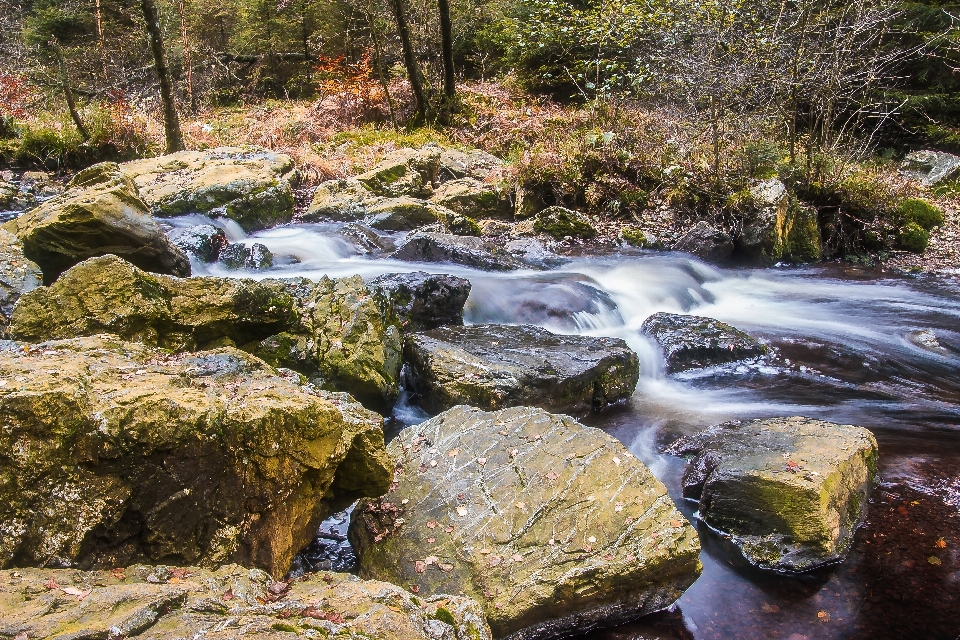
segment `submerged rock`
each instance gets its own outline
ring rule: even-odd
[[[55,569],[0,571],[0,634],[29,639],[138,637],[143,639],[204,638],[223,640],[245,637],[279,640],[295,637],[372,638],[383,640],[492,640],[479,604],[462,596],[441,595],[422,599],[390,583],[363,580],[345,573],[316,574],[291,582],[276,581],[264,572],[231,564],[213,571],[200,568],[138,565],[110,572]]]
[[[475,219],[487,217],[512,217],[512,207],[508,198],[495,185],[472,178],[467,177],[446,182],[437,187],[430,200],[462,215]]]
[[[531,405],[558,411],[582,413],[601,410],[610,404],[625,400],[633,393],[639,378],[639,358],[621,339],[557,335],[535,326],[490,325],[441,328],[408,336],[404,349],[404,360],[410,366],[411,382],[420,403],[429,411],[438,412],[459,404],[467,404],[486,409],[499,409],[510,406]]]
[[[867,429],[798,417],[724,423],[675,443],[667,453],[695,456],[683,477],[684,497],[699,499],[699,515],[706,524],[730,537],[749,562],[761,568],[795,572],[805,571],[844,559],[850,549],[854,533],[865,517],[869,496],[877,471],[877,442]]]
[[[177,356],[109,336],[47,342],[34,347],[13,343],[0,352],[0,378],[17,381],[0,390],[0,418],[7,427],[0,437],[2,449],[11,453],[0,460],[4,482],[0,490],[0,566],[22,565],[47,566],[115,567],[139,561],[166,561],[213,566],[232,561],[259,567],[279,576],[286,572],[295,553],[311,540],[323,516],[363,495],[377,496],[388,487],[393,468],[383,446],[382,418],[356,404],[348,395],[325,392],[303,385],[296,374],[283,377],[259,359],[233,348]]]
[[[398,461],[395,483],[381,500],[361,501],[354,512],[349,534],[359,558],[361,576],[390,581],[428,595],[459,592],[480,602],[495,637],[514,640],[567,637],[618,624],[671,605],[700,574],[698,535],[671,502],[663,485],[613,437],[563,416],[524,406],[491,413],[461,406],[401,432],[388,448]]]
[[[17,236],[23,244],[25,255],[41,267],[46,283],[52,282],[64,271],[87,258],[109,254],[119,255],[146,270],[180,276],[190,276],[191,270],[188,257],[166,237],[152,217],[132,181],[122,174],[115,163],[100,163],[80,172],[71,180],[65,192],[4,225],[4,229]]]
[[[388,197],[409,196],[419,198],[429,198],[433,193],[440,165],[441,150],[438,146],[426,145],[420,149],[404,148],[391,152],[372,169],[356,177],[356,180],[376,195]]]
[[[447,234],[420,231],[410,234],[399,246],[392,256],[398,260],[414,262],[451,262],[488,271],[509,271],[526,266],[507,253],[478,237],[468,236],[458,236]]]
[[[435,275],[424,272],[388,274],[376,278],[368,283],[370,290],[378,293],[386,299],[406,332],[430,330],[442,326],[463,324],[463,309],[471,289],[471,282],[466,279],[444,274]]]
[[[258,270],[270,268],[273,264],[273,255],[267,247],[259,242],[248,246],[238,243],[229,245],[221,250],[219,258],[222,263],[230,269],[245,269]]]
[[[299,179],[292,159],[284,154],[253,148],[220,147],[201,151],[183,151],[158,157],[132,161],[119,165],[124,174],[135,182],[143,199],[155,215],[165,217],[216,211],[236,221],[247,231],[255,231],[290,221],[293,211],[292,183]]]
[[[223,230],[212,225],[198,225],[175,230],[169,235],[174,244],[184,251],[194,256],[202,262],[207,263],[215,262],[220,258],[220,253],[229,243]]]
[[[730,235],[712,226],[706,222],[700,221],[673,244],[672,249],[692,254],[708,262],[723,263],[729,261],[734,249],[734,242]]]
[[[667,373],[673,373],[690,369],[706,367],[760,356],[766,353],[766,347],[742,331],[730,325],[711,318],[698,316],[666,313],[661,312],[649,316],[642,325],[640,331],[657,342],[663,350]]]
[[[370,294],[360,278],[281,281],[207,277],[182,279],[151,275],[112,255],[86,261],[67,272],[52,286],[35,290],[21,298],[12,316],[10,334],[19,340],[36,341],[111,333],[130,340],[175,351],[237,345],[277,366],[297,370],[323,388],[348,392],[372,408],[384,409],[398,394],[401,342],[395,319],[386,311],[384,302]]]
[[[41,286],[43,276],[41,271],[35,263],[25,257],[22,245],[14,235],[0,229],[0,324],[7,325],[15,305],[22,295],[31,291]]]

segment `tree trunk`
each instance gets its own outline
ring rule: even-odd
[[[77,109],[75,100],[69,78],[66,60],[62,49],[56,39],[52,39],[49,43],[57,59],[59,72],[60,81],[71,117],[83,139],[86,140],[90,138],[89,133],[84,124]]]
[[[160,95],[162,101],[167,154],[185,149],[174,98],[173,89],[160,27],[158,12],[154,0],[141,0],[141,6],[157,71],[160,88]]]
[[[396,20],[402,47],[404,63],[406,68],[417,105],[417,112],[414,124],[422,124],[426,121],[429,111],[429,105],[424,88],[421,74],[412,45],[403,6],[403,0],[391,0],[394,15]]]
[[[442,45],[443,73],[443,92],[449,104],[454,99],[456,90],[455,83],[455,75],[453,55],[453,46],[452,25],[448,0],[438,0],[438,5],[440,21]]]
[[[187,88],[188,98],[191,111],[196,109],[195,99],[193,90],[192,67],[192,60],[185,13],[185,7],[184,0],[179,0],[178,5],[179,14],[181,25],[181,32],[183,45],[186,70]]]
[[[372,41],[374,45],[376,57],[375,61],[378,77],[386,99],[392,126],[396,130],[398,125],[394,103],[389,90],[389,85],[383,69],[383,59],[378,32],[371,8],[368,3],[366,11]]]
[[[107,80],[107,65],[104,34],[103,29],[101,4],[101,0],[95,0],[95,18],[98,42],[98,52],[100,56],[104,80]]]

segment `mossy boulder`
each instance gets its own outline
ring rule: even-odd
[[[424,331],[443,326],[463,324],[463,309],[471,289],[471,283],[467,279],[445,274],[431,274],[424,272],[385,274],[374,279],[368,283],[368,289],[376,292],[385,299],[400,322],[406,332]]]
[[[43,276],[39,267],[25,256],[22,244],[13,234],[0,229],[0,324],[6,325],[12,313],[14,306],[21,296],[41,286]]]
[[[662,348],[667,372],[673,373],[690,369],[707,367],[762,356],[766,351],[766,347],[742,331],[730,325],[708,317],[660,312],[649,316],[641,326],[640,332],[654,340]]]
[[[112,255],[86,261],[70,270],[51,286],[34,290],[20,300],[12,316],[10,334],[20,340],[39,341],[107,333],[173,351],[187,351],[214,346],[237,345],[266,359],[271,365],[295,369],[323,388],[349,392],[366,405],[382,410],[398,396],[401,342],[397,322],[384,301],[368,292],[361,278],[281,281],[206,277],[181,279],[149,274]],[[302,353],[295,350],[284,354],[277,345],[306,344]]]
[[[925,250],[928,245],[930,236],[929,232],[921,226],[915,222],[909,222],[900,228],[898,235],[898,241],[901,247],[906,250],[911,252],[920,254]]]
[[[669,606],[700,574],[698,535],[672,503],[663,485],[617,439],[567,417],[524,406],[490,413],[462,405],[401,433],[387,448],[399,463],[391,491],[378,500],[362,501],[354,511],[349,536],[358,554],[361,577],[389,581],[426,595],[458,592],[479,601],[495,637],[513,640],[566,637],[617,624]]]
[[[312,201],[306,212],[300,217],[300,221],[307,222],[313,222],[327,220],[349,222],[360,220],[370,214],[370,209],[382,202],[383,198],[372,193],[365,185],[354,179],[337,179],[321,183],[314,192]]]
[[[900,203],[897,210],[900,218],[904,223],[914,223],[926,230],[931,230],[935,227],[942,225],[944,221],[944,215],[941,209],[925,200],[917,198],[907,198]]]
[[[567,237],[587,239],[597,236],[597,230],[584,215],[572,210],[557,206],[553,206],[542,210],[533,217],[532,227],[535,232],[549,235],[555,239],[561,240]]]
[[[68,185],[66,191],[4,225],[5,230],[17,236],[23,244],[24,254],[42,269],[45,283],[53,282],[63,271],[88,258],[108,254],[121,255],[131,262],[147,270],[179,276],[189,276],[191,272],[189,258],[168,239],[155,222],[132,181],[119,171],[116,163],[101,163],[78,173]]]
[[[805,206],[791,197],[783,183],[774,178],[757,183],[750,191],[749,198],[752,210],[743,219],[741,231],[734,241],[738,259],[747,263],[768,266],[784,260],[794,262],[815,262],[822,258],[822,244],[817,211],[813,207]]]
[[[119,165],[124,174],[135,182],[143,199],[149,206],[154,215],[167,217],[195,213],[215,212],[235,220],[247,231],[259,230],[290,221],[293,211],[292,185],[299,179],[290,156],[256,148],[220,147],[201,151],[183,151],[158,157],[132,161]]]
[[[447,212],[444,208],[424,201],[408,197],[384,198],[367,208],[367,217],[363,220],[367,226],[383,231],[410,231],[426,225],[445,221]]]
[[[867,429],[800,417],[725,423],[675,443],[668,451],[672,454],[695,456],[683,477],[684,497],[699,499],[699,514],[705,523],[731,539],[750,563],[765,569],[794,572],[807,571],[842,560],[849,553],[855,531],[866,515],[869,495],[877,473],[877,441]]]
[[[505,171],[507,166],[503,160],[479,149],[464,150],[454,149],[443,149],[440,154],[438,179],[440,182],[467,177],[483,181],[493,181],[499,179]]]
[[[639,378],[639,358],[621,339],[558,335],[531,325],[516,326],[484,324],[461,327],[445,327],[408,336],[404,348],[404,359],[410,369],[410,382],[418,403],[429,411],[438,412],[459,404],[467,404],[486,409],[499,409],[512,406],[528,405],[581,414],[599,410],[631,397]]]
[[[430,200],[435,203],[460,214],[475,219],[487,217],[495,217],[508,218],[512,217],[513,209],[507,194],[500,189],[497,185],[472,178],[466,177],[443,183],[436,188]]]
[[[0,377],[9,382],[0,389],[0,418],[6,426],[0,438],[4,454],[0,455],[0,566],[70,566],[111,568],[139,561],[164,561],[212,566],[235,561],[280,575],[286,572],[295,553],[311,540],[322,517],[362,495],[377,496],[388,487],[393,469],[383,447],[382,417],[360,407],[349,395],[319,391],[294,374],[283,376],[257,358],[233,348],[174,355],[109,335],[39,344],[8,343],[0,353]]]
[[[356,180],[376,195],[388,197],[408,196],[418,198],[429,198],[433,193],[440,166],[441,148],[433,145],[426,145],[418,149],[402,148],[391,152],[372,169],[356,177]]]
[[[230,564],[214,571],[201,568],[139,565],[109,572],[59,569],[0,571],[0,632],[11,638],[23,634],[32,639],[131,637],[157,639],[206,637],[221,640],[255,637],[270,640],[285,640],[299,635],[344,640],[372,638],[383,640],[491,640],[491,635],[478,603],[465,597],[444,595],[423,600],[397,586],[341,573],[314,574],[290,583],[275,580],[263,571]]]

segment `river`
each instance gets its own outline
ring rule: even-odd
[[[679,497],[683,461],[659,452],[679,436],[728,419],[799,415],[866,427],[877,436],[882,482],[874,493],[867,522],[859,531],[850,557],[840,566],[801,578],[751,572],[722,541],[701,528],[703,574],[671,610],[647,622],[594,634],[601,638],[671,637],[709,639],[957,638],[960,633],[960,284],[948,277],[908,276],[830,265],[795,268],[721,270],[680,254],[639,252],[573,259],[551,270],[490,274],[453,265],[415,264],[365,257],[331,225],[289,225],[246,237],[236,226],[224,226],[233,241],[262,242],[278,256],[275,267],[261,272],[230,272],[218,266],[195,265],[197,273],[254,277],[334,277],[420,270],[464,276],[474,285],[465,310],[465,322],[531,323],[558,332],[623,338],[641,357],[641,380],[629,404],[583,420],[616,436],[663,481],[682,510],[691,518],[696,506]],[[759,360],[667,376],[657,347],[637,332],[645,317],[659,311],[705,315],[733,324],[768,345],[770,353]],[[427,416],[401,401],[394,417],[405,425]],[[193,216],[173,221],[176,226],[206,221]]]

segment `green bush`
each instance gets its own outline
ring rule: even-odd
[[[901,228],[899,236],[900,245],[904,249],[918,254],[923,252],[927,246],[929,241],[929,232],[918,224],[914,222],[909,222]]]
[[[900,203],[898,211],[904,223],[914,223],[919,226],[928,231],[944,223],[944,213],[937,207],[924,200],[916,198],[909,198]]]

